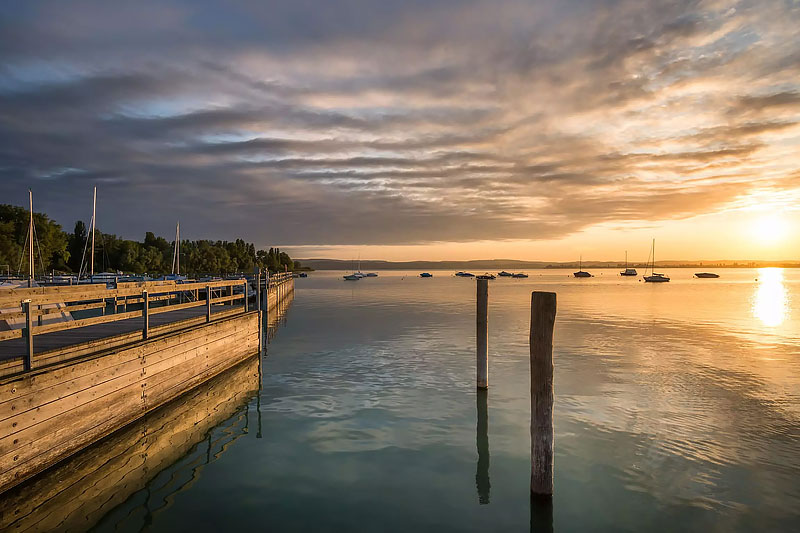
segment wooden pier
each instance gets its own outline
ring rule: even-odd
[[[270,315],[282,306],[295,289],[291,272],[269,276],[254,276],[252,282],[245,278],[205,282],[153,282],[119,283],[109,289],[105,284],[13,289],[0,289],[0,320],[11,325],[24,323],[24,327],[0,331],[0,493],[40,472],[258,353]],[[249,304],[249,286],[254,286],[256,297]],[[92,311],[96,316],[77,317]]]

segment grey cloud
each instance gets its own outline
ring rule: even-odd
[[[194,237],[225,238],[240,234],[261,244],[395,244],[483,239],[555,238],[594,224],[678,218],[721,208],[760,185],[786,190],[798,188],[796,175],[749,176],[773,141],[790,144],[800,102],[800,87],[789,75],[800,52],[800,37],[782,19],[794,17],[793,7],[769,0],[753,10],[691,1],[494,2],[484,1],[370,2],[193,2],[174,0],[119,7],[99,2],[31,2],[0,7],[0,191],[4,201],[22,203],[26,188],[33,185],[39,206],[68,226],[84,213],[91,184],[100,183],[102,228],[133,237],[148,229],[167,233],[177,217]],[[780,48],[763,44],[779,38]]]

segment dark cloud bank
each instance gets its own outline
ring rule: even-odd
[[[103,2],[4,2],[0,13],[0,202],[24,203],[28,186],[34,188],[38,208],[66,223],[89,215],[91,185],[99,185],[101,228],[133,237],[150,228],[165,234],[177,218],[192,238],[242,235],[261,244],[392,244],[510,238],[537,239],[558,237],[596,223],[678,218],[719,209],[757,190],[796,191],[800,109],[800,7],[790,2],[574,1],[531,2],[465,1],[381,2],[352,0],[283,2]]]

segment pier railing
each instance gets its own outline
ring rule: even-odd
[[[5,321],[12,329],[0,331],[0,342],[23,338],[27,341],[23,353],[13,355],[11,359],[22,358],[24,371],[33,368],[33,349],[35,336],[137,318],[142,318],[141,338],[147,339],[150,332],[150,316],[202,306],[206,307],[206,321],[211,321],[211,305],[227,304],[232,305],[239,300],[244,301],[244,310],[247,311],[247,279],[231,279],[229,280],[186,282],[165,281],[118,283],[112,289],[103,284],[85,284],[69,286],[0,289],[0,320]],[[101,314],[84,318],[73,318],[72,312],[99,310]],[[136,310],[127,310],[130,305]]]

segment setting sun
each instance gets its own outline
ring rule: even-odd
[[[762,216],[754,221],[752,228],[753,235],[761,244],[774,244],[780,242],[786,237],[788,230],[788,223],[784,218],[776,214],[772,214]]]

